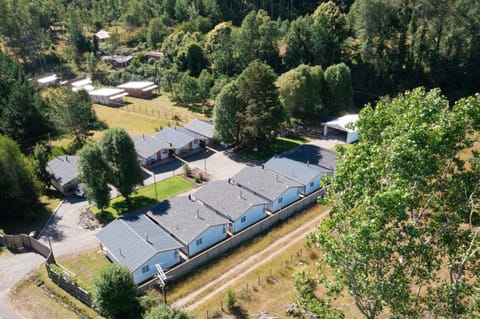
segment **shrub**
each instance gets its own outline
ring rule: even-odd
[[[236,297],[235,292],[231,289],[230,288],[227,292],[226,299],[226,306],[229,311],[233,311],[236,303]]]

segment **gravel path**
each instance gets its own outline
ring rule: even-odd
[[[315,229],[320,220],[326,217],[330,210],[327,210],[309,222],[292,231],[281,238],[275,241],[265,248],[241,262],[219,277],[193,292],[174,302],[174,306],[184,308],[188,310],[194,309],[228,287],[259,267],[276,257],[293,245],[306,238],[307,235]],[[196,300],[198,296],[213,286],[222,284],[201,298]]]

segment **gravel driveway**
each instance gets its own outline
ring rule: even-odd
[[[95,247],[98,243],[95,235],[98,229],[92,230],[81,227],[79,223],[81,211],[89,206],[86,200],[75,197],[69,197],[60,205],[56,213],[51,219],[40,235],[39,240],[48,246],[48,239],[51,240],[53,251],[56,256],[60,256],[74,254]],[[31,252],[20,254],[10,254],[8,253],[0,258],[0,319],[14,319],[21,318],[11,307],[8,301],[8,293],[11,288],[31,271],[39,267],[45,260],[41,255]]]

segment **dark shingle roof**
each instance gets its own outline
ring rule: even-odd
[[[252,167],[246,167],[230,179],[233,181],[272,201],[276,199],[290,188],[295,187],[301,187],[301,184],[262,168],[257,166]]]
[[[206,121],[194,119],[184,126],[187,129],[191,131],[204,136],[210,139],[213,138],[214,134],[214,126],[212,122],[210,121]]]
[[[172,149],[169,144],[158,139],[154,137],[141,135],[142,136],[136,136],[132,137],[135,147],[135,149],[138,155],[144,158],[147,158],[152,155],[161,150],[166,149]]]
[[[330,173],[330,170],[322,167],[311,164],[304,163],[302,162],[284,157],[275,156],[268,161],[264,164],[264,168],[276,173],[280,174],[290,179],[300,183],[304,185],[308,185],[312,181],[319,175],[326,175]]]
[[[46,169],[50,174],[59,184],[63,186],[67,184],[77,177],[78,172],[77,169],[77,156],[66,155],[62,155],[55,158],[48,162]]]
[[[184,246],[176,240],[160,227],[150,220],[147,216],[140,214],[120,218],[113,221],[101,230],[96,236],[102,243],[118,261],[124,264],[133,272],[155,255],[160,252],[178,249]]]
[[[177,130],[175,128],[167,127],[158,132],[153,136],[167,143],[171,143],[174,148],[181,148],[193,141],[193,137]]]
[[[267,204],[270,202],[263,198],[245,190],[240,187],[231,184],[226,181],[211,181],[202,187],[193,194],[195,198],[201,201],[215,210],[229,217],[234,221],[240,217],[253,206]]]
[[[187,197],[174,197],[160,203],[151,209],[147,214],[152,218],[160,225],[182,242],[187,245],[193,240],[209,228],[213,226],[226,224],[229,222],[226,218],[222,217],[200,203],[192,201]]]
[[[312,164],[334,171],[336,168],[336,153],[332,151],[325,149],[315,145],[309,144],[304,144],[284,153],[280,154],[280,157],[284,157],[303,162]]]

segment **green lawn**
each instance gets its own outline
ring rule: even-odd
[[[142,208],[157,201],[156,194],[158,194],[158,201],[160,201],[189,190],[194,187],[179,175],[156,183],[156,192],[155,190],[155,184],[150,185],[140,189],[132,194],[130,198],[130,203],[127,203],[124,197],[120,196],[110,201],[110,205],[102,212],[95,206],[90,209],[96,214],[98,220],[102,223],[106,223],[111,220],[135,210]]]
[[[276,154],[279,154],[283,152],[305,143],[308,142],[308,139],[302,137],[296,138],[289,138],[279,137],[274,141],[266,145],[261,145],[256,152],[250,149],[244,149],[239,153],[248,159],[253,160],[261,160],[269,158]]]
[[[58,260],[59,264],[61,265],[69,271],[76,275],[78,282],[89,288],[91,290],[94,281],[96,276],[100,273],[100,271],[110,263],[101,250],[95,249],[79,254],[74,257],[62,258]]]

